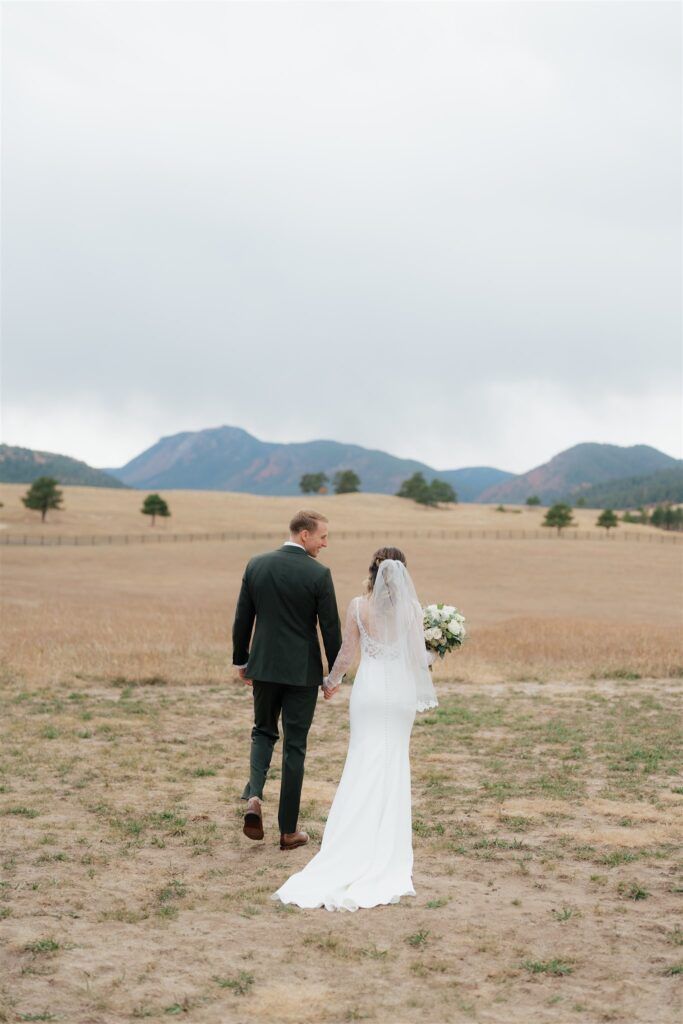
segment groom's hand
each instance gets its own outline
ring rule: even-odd
[[[238,673],[240,678],[245,684],[249,686],[253,685],[253,680],[249,679],[246,675],[244,667],[238,667]]]
[[[331,687],[323,686],[323,695],[325,700],[330,700],[337,692],[339,688],[340,684],[337,684],[337,686]]]

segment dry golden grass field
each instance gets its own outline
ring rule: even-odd
[[[436,668],[440,708],[417,719],[412,742],[416,897],[394,906],[344,915],[280,907],[269,896],[316,849],[344,760],[349,686],[332,702],[320,702],[310,737],[301,825],[312,834],[311,847],[281,854],[277,845],[277,752],[266,798],[266,841],[252,844],[241,835],[239,793],[245,780],[251,712],[249,691],[232,678],[229,632],[242,569],[249,555],[276,545],[298,500],[169,491],[172,520],[152,530],[140,514],[141,493],[65,487],[65,510],[49,513],[45,526],[18,501],[26,486],[0,486],[2,534],[113,538],[112,544],[2,547],[2,687],[0,809],[0,1021],[49,1020],[85,1024],[181,1018],[201,1024],[324,1022],[534,1024],[615,1022],[662,1024],[680,1020],[683,977],[683,776],[681,772],[681,543],[640,526],[620,526],[613,541],[593,530],[596,512],[578,510],[579,525],[594,536],[531,539],[543,511],[498,512],[482,505],[430,512],[389,496],[351,495],[314,500],[330,516],[331,544],[321,559],[333,569],[341,609],[359,589],[372,551],[383,542],[404,547],[421,599],[453,601],[467,614],[472,639]],[[167,535],[243,530],[274,538],[122,544],[122,534]]]

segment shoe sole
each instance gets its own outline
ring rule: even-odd
[[[307,844],[308,840],[303,840],[295,843],[287,844],[280,843],[280,849],[285,851],[292,850]]]
[[[247,813],[244,817],[244,824],[243,831],[246,836],[253,840],[261,840],[265,837],[261,817],[254,813]]]

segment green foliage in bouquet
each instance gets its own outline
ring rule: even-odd
[[[423,610],[423,625],[426,648],[442,658],[450,651],[462,645],[467,636],[465,618],[455,606],[439,603],[426,606]]]

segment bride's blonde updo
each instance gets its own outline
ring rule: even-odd
[[[399,561],[407,565],[406,557],[402,551],[395,547],[382,547],[375,552],[368,570],[370,574],[364,582],[365,589],[368,594],[373,591],[379,567],[382,562],[388,559]]]

